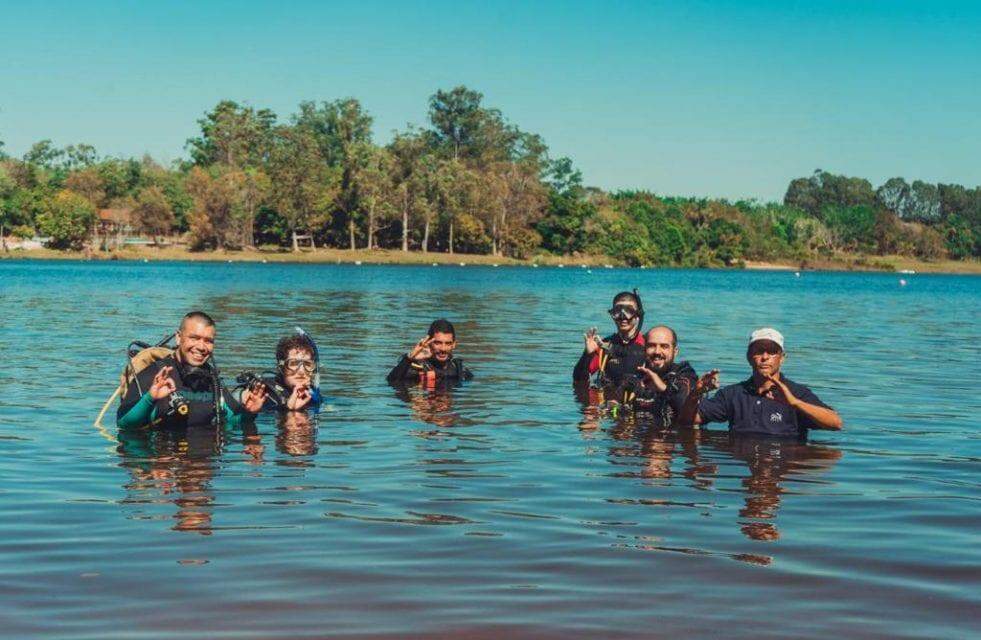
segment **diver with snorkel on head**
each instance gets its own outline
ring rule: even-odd
[[[270,411],[289,412],[311,410],[318,411],[322,401],[320,390],[319,352],[313,338],[300,328],[296,326],[296,333],[280,338],[276,348],[276,370],[258,375],[252,372],[245,372],[237,376],[238,388],[243,391],[257,384],[263,384],[267,391],[266,398],[261,410]]]
[[[627,377],[635,375],[639,367],[645,363],[645,340],[641,330],[644,318],[644,308],[638,292],[635,288],[633,291],[622,291],[614,297],[612,305],[608,312],[618,331],[602,340],[597,335],[595,326],[584,334],[584,350],[573,371],[573,383],[577,386],[587,386],[594,374],[598,386],[619,386]]]

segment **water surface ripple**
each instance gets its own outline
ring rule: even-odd
[[[77,638],[198,637],[499,637],[964,638],[978,635],[981,504],[979,414],[981,278],[915,275],[904,288],[894,275],[627,270],[228,264],[47,263],[0,261],[0,345],[6,364],[0,373],[0,619],[8,637]],[[847,423],[844,433],[816,432],[807,444],[730,439],[724,431],[677,433],[583,414],[568,381],[586,327],[610,325],[604,313],[612,293],[636,285],[645,296],[649,322],[668,323],[680,333],[682,353],[699,371],[718,366],[726,383],[745,377],[744,338],[755,326],[777,325],[789,339],[786,371],[839,409]],[[218,361],[225,373],[271,366],[275,341],[298,323],[319,339],[325,355],[324,381],[330,407],[311,425],[260,418],[258,438],[206,430],[138,435],[96,430],[91,422],[115,382],[128,341],[161,337],[190,308],[208,309],[219,320]],[[453,393],[397,392],[383,383],[386,370],[438,314],[453,318],[461,335],[460,352],[477,377]]]

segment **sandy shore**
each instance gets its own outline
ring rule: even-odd
[[[454,265],[503,265],[526,266],[543,265],[573,267],[584,265],[593,267],[622,266],[608,257],[587,255],[569,256],[544,255],[525,260],[474,254],[423,253],[415,251],[315,249],[296,253],[272,249],[193,252],[180,248],[133,247],[111,252],[96,252],[92,253],[43,249],[0,251],[0,259],[183,261],[237,262],[402,264],[419,265],[431,264]],[[748,261],[743,265],[745,269],[794,271],[801,270],[863,271],[969,274],[981,274],[981,261],[973,260],[961,261],[947,260],[928,262],[901,256],[863,256],[844,254],[832,258],[810,259],[803,262],[790,260]]]

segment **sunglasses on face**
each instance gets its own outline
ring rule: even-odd
[[[625,320],[632,320],[640,314],[637,309],[629,305],[621,304],[617,304],[608,310],[609,315],[616,321]]]
[[[280,362],[280,365],[286,370],[292,372],[298,372],[301,368],[308,373],[313,373],[316,368],[316,362],[312,360],[299,358],[290,358]]]

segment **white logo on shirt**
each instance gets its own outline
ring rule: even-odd
[[[780,422],[784,419],[783,418],[782,414],[778,412],[775,412],[770,415],[770,421],[773,422]]]

